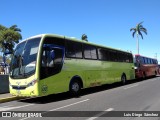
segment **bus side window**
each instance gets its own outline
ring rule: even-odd
[[[100,48],[96,49],[98,50],[98,58],[99,60],[108,61],[110,60],[109,52],[108,49]]]
[[[51,58],[52,56],[51,55],[51,51],[43,51],[42,60],[42,66],[45,67],[53,67],[53,59]]]
[[[95,46],[84,44],[84,58],[87,59],[97,60],[97,51]]]
[[[66,41],[66,52],[65,50],[66,54],[66,57],[71,58],[82,58],[82,44],[80,43],[67,40]]]

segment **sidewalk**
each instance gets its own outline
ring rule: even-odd
[[[5,94],[0,94],[0,103],[8,102],[11,101],[21,99],[20,97],[13,96],[9,93],[3,93]]]

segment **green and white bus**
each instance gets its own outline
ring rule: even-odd
[[[120,82],[124,83],[128,80],[134,79],[135,77],[133,58],[132,53],[99,45],[95,44],[69,37],[52,34],[41,34],[43,35],[38,35],[27,39],[18,44],[15,50],[11,63],[11,71],[9,79],[9,83],[10,93],[17,96],[43,96],[70,91],[72,94],[77,95],[81,89],[90,87],[99,86],[105,84],[109,84],[122,81]]]

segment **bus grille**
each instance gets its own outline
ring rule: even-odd
[[[13,84],[12,88],[17,90],[21,90],[26,89],[26,86],[14,86]]]

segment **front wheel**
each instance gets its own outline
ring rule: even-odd
[[[142,79],[145,79],[147,77],[145,72],[143,72],[142,77]]]
[[[71,82],[70,87],[70,92],[72,96],[78,96],[80,94],[81,88],[80,82],[77,80],[75,80]]]

